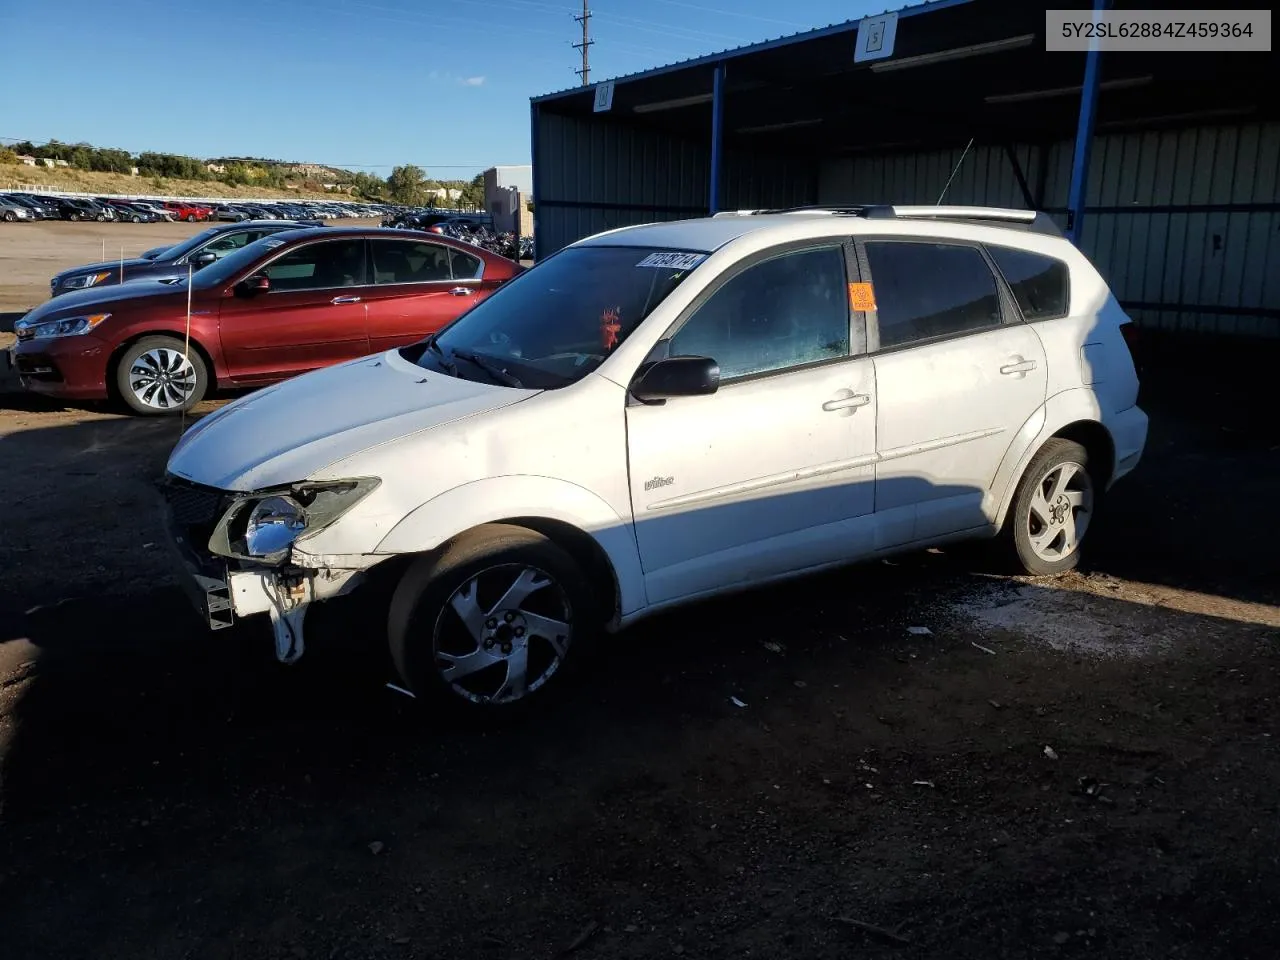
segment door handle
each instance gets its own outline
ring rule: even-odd
[[[357,303],[361,301],[361,297],[357,296],[344,296],[342,297],[336,297],[331,300],[331,304],[344,304]]]
[[[1019,358],[1015,358],[1015,362],[1000,367],[1000,373],[1003,375],[1024,375],[1028,372],[1036,369],[1037,365],[1036,360],[1026,360]]]
[[[850,393],[850,395],[836,399],[830,400],[822,404],[822,410],[829,412],[844,410],[852,410],[870,404],[871,400],[870,395]]]
[[[456,296],[471,296],[474,292],[471,288],[461,287],[454,287],[449,292],[450,294]]]

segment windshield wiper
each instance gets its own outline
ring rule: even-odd
[[[439,361],[450,376],[457,377],[457,370],[456,366],[448,357],[438,343],[434,335],[428,339],[427,349],[435,352],[440,357]]]
[[[478,367],[500,383],[509,387],[522,388],[523,384],[521,380],[500,367],[491,359],[482,354],[478,354],[467,350],[453,349],[452,355],[467,361]]]

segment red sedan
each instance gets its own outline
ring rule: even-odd
[[[208,220],[212,213],[212,209],[206,206],[180,201],[167,201],[162,205],[172,215],[175,220],[184,220],[188,222],[192,222]]]
[[[140,281],[64,294],[35,308],[14,325],[18,338],[11,358],[26,389],[71,400],[117,397],[139,414],[175,413],[190,408],[215,387],[250,387],[271,383],[317,368],[412,343],[447,324],[522,270],[518,264],[470,244],[419,232],[386,229],[325,227],[282,231],[249,244],[194,273],[189,292],[186,281]]]

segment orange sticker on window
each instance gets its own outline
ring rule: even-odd
[[[855,311],[863,312],[876,311],[876,306],[872,283],[859,282],[848,284],[851,308]]]

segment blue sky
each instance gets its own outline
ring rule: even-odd
[[[87,141],[98,146],[199,155],[252,155],[365,169],[384,175],[399,163],[416,163],[438,178],[468,177],[489,165],[529,163],[529,97],[575,85],[580,54],[569,46],[581,33],[571,16],[581,12],[581,0],[223,0],[211,4],[179,0],[62,0],[58,21],[76,28],[51,30],[48,11],[34,0],[3,0],[0,4],[0,35],[22,42],[5,44],[6,92],[0,100],[0,139]],[[591,0],[593,81],[900,6],[880,0]]]

